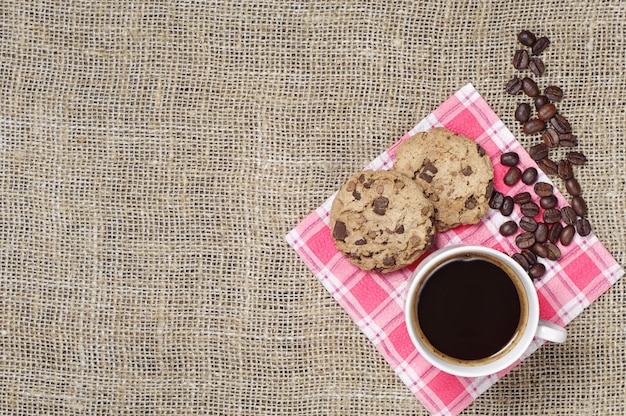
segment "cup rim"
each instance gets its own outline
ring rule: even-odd
[[[451,245],[434,251],[421,261],[412,274],[407,285],[404,308],[406,328],[413,343],[417,350],[428,362],[441,370],[454,375],[470,377],[475,377],[491,375],[503,370],[515,363],[526,351],[534,338],[539,322],[539,305],[538,298],[533,281],[521,266],[514,260],[503,252],[488,247],[476,245]],[[518,338],[517,343],[511,347],[507,353],[495,360],[490,362],[473,364],[469,363],[459,364],[445,360],[429,350],[422,342],[418,334],[413,306],[418,293],[416,289],[425,276],[424,272],[428,270],[428,266],[459,255],[464,253],[476,253],[491,256],[504,263],[516,273],[525,290],[528,306],[527,322],[522,334]]]

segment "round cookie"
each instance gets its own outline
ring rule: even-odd
[[[433,206],[423,194],[422,190],[410,179],[396,172],[367,170],[355,174],[345,182],[334,199],[330,213],[330,223],[332,235],[338,249],[346,255],[349,261],[364,270],[374,270],[382,273],[397,270],[412,263],[433,245],[435,235],[434,214]]]
[[[436,229],[441,232],[460,225],[477,223],[489,208],[488,203],[493,190],[493,167],[483,148],[469,138],[451,132],[443,128],[435,128],[427,132],[419,133],[409,138],[397,148],[394,170],[414,180],[422,189],[435,208]]]

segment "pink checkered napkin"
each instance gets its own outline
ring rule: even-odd
[[[416,351],[407,332],[403,313],[404,291],[409,277],[416,264],[401,270],[383,275],[375,272],[365,272],[352,265],[336,248],[331,236],[329,221],[329,212],[334,196],[331,196],[323,205],[310,214],[286,236],[288,242],[311,270],[390,364],[401,379],[433,415],[457,415],[519,362],[498,374],[477,378],[466,378],[450,375],[431,366]],[[561,247],[562,257],[558,262],[544,261],[548,272],[535,283],[539,297],[542,318],[561,325],[566,325],[602,294],[625,272],[593,234],[583,238],[577,236],[569,247]],[[528,186],[521,183],[510,189],[502,183],[507,168],[498,163],[502,152],[515,151],[520,155],[520,169],[536,165],[512,134],[473,87],[468,84],[451,97],[367,167],[374,170],[391,168],[395,159],[395,150],[400,143],[415,133],[440,126],[473,139],[483,147],[490,156],[494,167],[494,183],[496,188],[514,194]],[[479,224],[459,227],[439,234],[435,241],[438,248],[457,243],[476,244],[491,247],[509,254],[516,252],[514,237],[502,237],[497,230],[506,219],[496,210],[490,210]],[[523,357],[524,359],[542,345],[542,340],[535,340]],[[561,207],[567,205],[567,200],[554,188]],[[539,181],[552,182],[540,172]],[[519,214],[516,210],[511,218],[519,221]]]

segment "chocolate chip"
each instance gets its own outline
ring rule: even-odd
[[[470,196],[465,202],[464,206],[466,207],[464,208],[470,209],[470,210],[476,207],[478,203],[478,202],[474,196]]]
[[[366,244],[366,240],[364,239],[360,239],[354,242],[355,245],[364,245]]]
[[[395,265],[396,263],[396,258],[387,256],[383,258],[383,262],[384,266],[390,267]]]
[[[403,234],[405,230],[404,225],[400,225],[395,231],[395,233],[399,234]]]
[[[333,229],[333,237],[337,240],[341,241],[345,241],[345,239],[348,235],[345,223],[337,220]]]
[[[389,204],[389,199],[385,197],[381,196],[374,200],[372,204],[374,212],[379,215],[385,215],[387,209]]]
[[[461,170],[461,173],[465,176],[470,176],[473,172],[473,171],[470,165],[466,166]]]
[[[361,194],[356,190],[355,189],[352,193],[352,197],[353,196],[355,200],[360,200],[361,198]]]
[[[420,178],[428,183],[431,183],[435,174],[439,171],[438,170],[435,166],[429,159],[425,159],[422,164],[419,171],[419,178]]]

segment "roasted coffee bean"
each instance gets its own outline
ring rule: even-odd
[[[544,130],[542,134],[542,139],[546,145],[547,147],[552,148],[559,146],[560,142],[560,136],[558,132],[554,129],[550,127]]]
[[[536,83],[532,78],[526,77],[522,79],[522,90],[527,96],[531,97],[535,97],[540,94],[538,93],[540,92],[539,88]]]
[[[557,198],[554,194],[546,196],[542,197],[541,196],[539,203],[542,208],[546,209],[555,208],[558,202]]]
[[[539,182],[535,183],[533,188],[536,195],[542,197],[546,196],[554,194],[553,193],[553,189],[554,189],[552,184],[545,182]]]
[[[514,207],[514,202],[513,198],[509,196],[505,196],[502,205],[500,209],[501,214],[505,216],[510,216],[513,211]]]
[[[522,91],[522,81],[518,77],[514,77],[506,84],[505,89],[508,94],[512,95],[516,95]]]
[[[520,49],[515,51],[512,62],[513,65],[515,69],[521,70],[525,69],[528,65],[530,61],[530,57],[529,53],[525,50],[524,49]]]
[[[587,214],[587,206],[585,200],[584,200],[580,195],[572,197],[570,204],[578,216],[583,217]]]
[[[519,155],[515,152],[505,152],[507,153],[503,153],[500,157],[500,160],[502,165],[512,167],[517,165],[519,161]]]
[[[549,86],[544,89],[544,94],[550,101],[557,102],[561,101],[563,97],[563,91],[560,87],[556,86]]]
[[[576,232],[575,228],[573,225],[569,224],[562,228],[560,238],[560,242],[563,246],[567,246],[571,243]]]
[[[535,182],[538,175],[538,173],[537,169],[533,167],[529,167],[524,170],[522,174],[522,182],[527,185],[531,185]]]
[[[548,147],[544,144],[546,143],[539,143],[530,147],[529,152],[530,155],[533,160],[538,161],[544,159],[548,157]],[[539,122],[542,123],[544,122]]]
[[[525,103],[520,103],[517,107],[514,114],[515,118],[518,122],[523,123],[527,121],[530,117],[531,113],[531,108],[529,104]]]
[[[545,37],[541,37],[536,40],[536,41],[532,46],[532,54],[536,56],[541,55],[548,46],[549,46],[550,42],[549,38]]]
[[[530,265],[535,264],[537,261],[537,257],[535,253],[529,248],[528,248],[521,250],[521,252],[520,252],[526,259]]]
[[[526,121],[523,125],[522,129],[525,134],[528,135],[532,135],[540,132],[545,129],[545,122],[535,118],[530,118],[530,119]]]
[[[548,158],[543,158],[545,159],[538,160],[537,163],[540,168],[548,175],[552,175],[557,173],[557,163],[552,160]]]
[[[528,271],[529,276],[533,279],[537,279],[541,277],[545,274],[546,270],[546,266],[541,263],[536,263],[532,265]]]
[[[573,177],[565,181],[565,186],[568,193],[572,196],[577,196],[581,195],[581,187],[579,183],[576,178]]]
[[[520,210],[523,215],[530,217],[534,217],[538,215],[540,211],[540,210],[539,206],[535,203],[534,202],[530,202],[522,204]]]
[[[587,158],[583,153],[575,151],[571,151],[567,153],[566,158],[572,165],[582,165],[586,163],[587,159]]]
[[[522,174],[521,170],[516,166],[511,166],[505,175],[503,179],[503,181],[506,185],[511,186],[515,185],[521,178],[521,174]]]
[[[530,232],[525,232],[516,236],[516,237],[515,241],[517,246],[521,249],[528,248],[532,247],[535,243],[536,242],[534,234]]]
[[[517,223],[513,220],[509,220],[502,224],[499,228],[499,230],[500,234],[504,236],[508,236],[512,235],[517,231],[518,227]]]
[[[561,213],[559,209],[555,208],[551,208],[549,209],[544,210],[543,215],[542,213],[543,221],[547,224],[553,224],[561,220]]]
[[[539,58],[537,57],[533,57],[535,58],[531,58],[528,64],[528,68],[537,76],[541,76],[544,74],[545,70],[545,65],[543,61]]]
[[[570,148],[575,146],[578,144],[577,137],[571,133],[565,133],[559,135],[560,143],[559,143],[561,147],[565,147]]]
[[[516,204],[521,205],[532,201],[532,197],[530,193],[528,192],[521,192],[517,194],[513,197],[513,198]]]
[[[537,111],[537,116],[540,120],[545,121],[549,120],[556,114],[557,110],[555,105],[551,103],[547,103],[539,108]]]
[[[571,165],[566,159],[559,161],[557,165],[557,173],[560,178],[564,180],[567,180],[573,178],[573,171]]]
[[[520,228],[521,228],[525,231],[531,232],[535,232],[537,229],[538,225],[537,221],[533,218],[531,217],[525,216],[520,219],[519,224]]]
[[[584,237],[585,236],[589,235],[591,232],[591,227],[589,221],[585,218],[578,218],[576,222],[576,229],[579,235]]]
[[[563,227],[561,223],[560,222],[556,222],[550,227],[548,235],[548,240],[555,244],[559,241],[561,233],[563,229]]]
[[[550,120],[551,125],[553,126],[556,131],[562,134],[571,133],[571,126],[568,120],[563,116],[559,113],[556,113]],[[561,137],[561,142],[563,139]]]
[[[573,225],[576,221],[577,215],[574,209],[570,206],[566,206],[561,209],[561,215],[562,219],[565,223],[569,225]]]
[[[547,258],[548,254],[548,252],[547,247],[543,244],[545,243],[536,242],[531,248],[533,251],[538,257]]]
[[[534,98],[535,110],[536,108],[536,110],[540,108],[544,105],[548,103],[549,103],[549,99],[544,95],[540,95]]]
[[[536,36],[531,32],[527,30],[522,30],[517,36],[519,42],[526,46],[530,47],[534,46],[533,45],[536,41]]]
[[[489,200],[489,207],[493,209],[497,209],[499,210],[502,206],[504,198],[504,195],[500,192],[496,190],[494,190]]]
[[[549,228],[547,224],[543,222],[539,222],[535,231],[534,230],[535,237],[537,242],[542,243],[546,241],[547,241],[548,237]]]
[[[545,246],[547,250],[547,255],[546,257],[550,260],[554,261],[558,260],[561,256],[561,252],[559,248],[554,243],[550,242],[545,242]]]
[[[529,271],[529,270],[531,266],[526,258],[520,253],[516,253],[511,256],[513,260],[515,260],[525,271]]]

